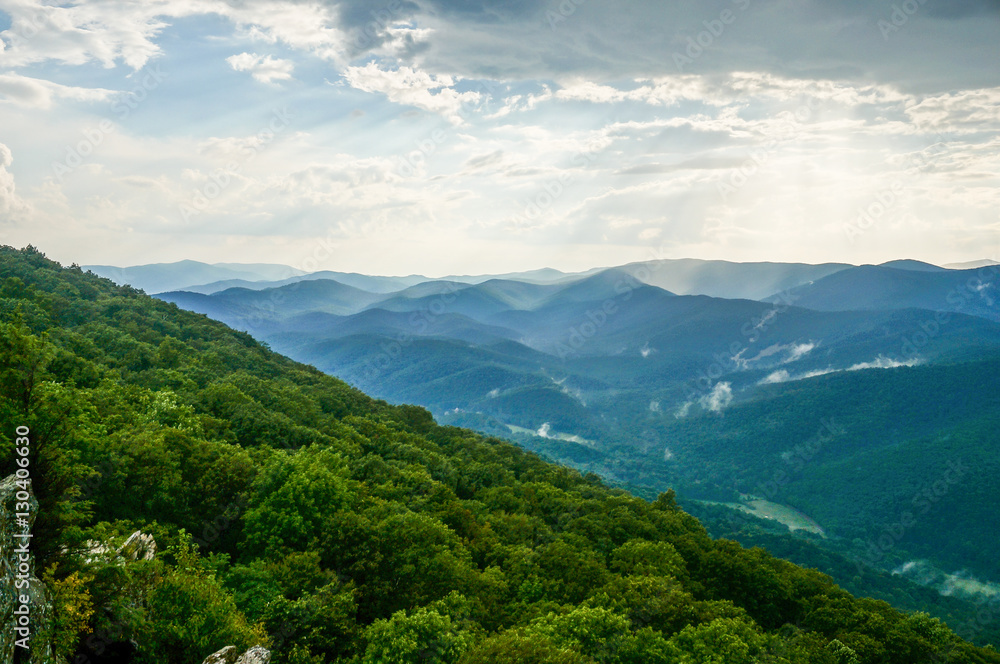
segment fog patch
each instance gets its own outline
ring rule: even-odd
[[[902,361],[896,360],[881,355],[869,362],[858,363],[844,369],[839,369],[830,367],[797,374],[793,374],[784,369],[775,371],[759,381],[758,385],[776,384],[805,379],[837,372],[845,372],[872,369],[888,369],[902,367],[910,367],[919,365],[924,362],[919,358]]]
[[[990,581],[983,581],[976,578],[964,569],[954,573],[944,572],[926,560],[912,560],[901,565],[893,570],[893,574],[903,576],[919,584],[936,589],[943,596],[953,596],[966,599],[995,602],[1000,600],[1000,584]]]
[[[713,412],[720,412],[732,402],[733,396],[731,385],[729,382],[722,382],[716,384],[712,391],[707,395],[699,399],[699,404],[706,410]]]

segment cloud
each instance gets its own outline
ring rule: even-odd
[[[25,0],[4,8],[11,18],[11,27],[0,34],[5,46],[0,51],[0,64],[16,67],[51,61],[74,66],[96,62],[109,69],[121,63],[137,71],[163,52],[156,40],[177,18],[220,17],[228,20],[241,36],[271,44],[281,43],[299,51],[337,62],[347,62],[353,50],[348,32],[340,27],[338,6],[318,2],[298,2],[294,0],[251,0],[232,4],[221,0],[109,0],[102,2],[84,1],[63,5],[51,5],[42,0]]]
[[[42,79],[33,78],[17,74],[0,74],[0,96],[3,100],[15,103],[22,106],[41,109],[51,109],[54,99],[91,102],[109,100],[114,93],[110,90],[95,88],[87,88],[68,86],[55,83]]]
[[[13,163],[13,157],[9,148],[4,144],[0,142],[0,215],[6,216],[23,210],[28,206],[16,195],[14,179],[13,175],[7,169]]]
[[[997,86],[1000,44],[994,39],[1000,18],[996,2],[973,0],[925,5],[889,40],[881,33],[877,23],[890,17],[892,8],[875,0],[824,3],[750,2],[663,3],[656,0],[635,0],[625,15],[617,5],[604,3],[552,3],[436,0],[388,2],[373,6],[368,0],[313,1],[289,0],[245,0],[236,4],[217,0],[111,0],[52,5],[44,0],[23,0],[6,6],[12,26],[0,35],[4,42],[0,63],[15,67],[51,60],[72,65],[96,62],[110,68],[120,62],[136,70],[163,52],[158,37],[181,18],[222,17],[235,27],[239,36],[289,48],[343,65],[366,53],[396,59],[400,65],[433,73],[483,79],[581,81],[563,88],[563,97],[605,103],[631,100],[667,105],[690,95],[675,85],[685,75],[697,87],[713,88],[712,77],[740,72],[759,72],[803,80],[823,78],[848,82],[876,81],[924,91]],[[705,32],[710,42],[691,64],[678,71],[673,59]],[[706,24],[717,21],[723,8],[734,12],[735,21],[716,36],[706,32]],[[640,86],[627,91],[603,85],[614,80],[637,80]],[[665,73],[673,74],[669,83],[661,80]]]
[[[497,2],[459,3],[452,0],[429,0],[417,4],[404,3],[393,19],[433,30],[433,37],[411,51],[398,51],[403,64],[472,78],[564,80],[585,79],[597,86],[614,80],[649,79],[670,72],[709,76],[739,72],[766,72],[797,79],[824,78],[855,82],[868,81],[901,83],[905,89],[939,90],[996,85],[999,73],[989,65],[1000,58],[1000,46],[994,38],[1000,21],[1000,12],[992,0],[970,0],[951,12],[939,4],[925,6],[888,40],[879,29],[877,22],[891,18],[892,6],[878,0],[819,3],[769,1],[757,2],[714,0],[702,3],[640,0],[630,3],[627,15],[614,3],[501,3]],[[674,56],[685,53],[690,41],[698,39],[709,42],[688,66],[678,69]],[[717,34],[709,33],[706,24],[718,21],[722,9],[733,11],[736,20]],[[357,24],[364,20],[360,0],[341,2],[342,16],[357,16]],[[588,96],[617,97],[615,92],[592,87]]]
[[[791,363],[797,361],[809,353],[818,346],[815,342],[810,341],[809,343],[795,344],[790,348],[788,356],[784,361],[784,363]]]
[[[994,601],[1000,596],[1000,584],[989,581],[980,581],[964,570],[954,573],[948,573],[925,560],[912,560],[904,563],[893,570],[893,574],[901,575],[912,579],[922,585],[934,587],[944,596],[956,596],[968,599],[976,600],[980,603]]]
[[[436,76],[404,66],[394,70],[381,69],[376,63],[372,62],[362,66],[352,66],[345,69],[343,75],[348,84],[355,88],[366,92],[382,94],[393,103],[417,107],[443,116],[455,125],[464,123],[462,111],[478,104],[484,96],[478,91],[459,92],[454,88],[455,79],[448,75]]]
[[[710,393],[700,398],[698,403],[705,409],[712,412],[720,412],[732,402],[733,398],[733,393],[730,382],[721,382],[716,384]]]
[[[818,346],[818,342],[811,341],[803,343],[774,344],[759,351],[754,357],[748,358],[742,357],[749,348],[745,348],[731,358],[740,370],[748,370],[754,368],[760,368],[777,364],[788,364],[798,361],[807,355]],[[752,329],[759,330],[767,326],[777,315],[777,308],[768,311]]]
[[[6,65],[18,67],[46,61],[54,61],[69,65],[82,65],[93,61],[111,69],[119,60],[136,71],[161,52],[154,40],[168,24],[160,18],[164,15],[176,17],[194,13],[193,2],[168,2],[164,0],[143,2],[127,2],[123,0],[99,3],[89,2],[55,5],[39,0],[27,0],[15,3],[6,3],[4,10],[11,18],[10,28],[0,34],[5,45],[0,62]],[[212,1],[201,6],[211,12]]]
[[[699,157],[672,164],[658,163],[646,163],[633,166],[620,170],[615,174],[624,175],[656,175],[672,173],[688,170],[723,170],[737,168],[742,165],[745,160],[734,157]]]
[[[806,379],[838,372],[855,371],[870,369],[885,369],[917,366],[923,362],[919,359],[900,361],[880,355],[876,359],[869,362],[856,363],[844,369],[828,368],[815,370],[798,374],[792,374],[787,370],[783,369],[773,372],[757,383],[760,385],[775,384]]]
[[[295,64],[290,60],[284,59],[276,59],[269,55],[261,56],[255,53],[243,53],[229,57],[225,60],[235,71],[244,72],[250,72],[252,77],[256,80],[263,83],[271,83],[278,81],[291,79]]]
[[[928,132],[977,133],[1000,130],[1000,88],[970,90],[926,97],[908,107],[905,112],[912,122],[920,129]]]
[[[922,362],[920,359],[913,359],[905,361],[900,361],[885,357],[880,355],[873,361],[854,364],[847,369],[847,371],[855,371],[869,369],[883,369],[903,367],[910,367],[918,365]]]
[[[465,163],[465,170],[469,172],[485,169],[500,164],[503,160],[504,156],[504,152],[499,149],[486,154],[470,157]]]
[[[761,385],[782,383],[792,380],[791,376],[788,370],[783,369],[773,372],[759,382]]]

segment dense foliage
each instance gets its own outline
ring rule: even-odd
[[[908,575],[884,571],[857,558],[855,542],[832,538],[824,539],[812,534],[791,533],[786,526],[773,520],[760,518],[732,508],[693,501],[682,501],[683,508],[698,518],[712,536],[735,540],[748,547],[760,547],[777,556],[804,567],[821,570],[835,579],[840,587],[856,595],[884,600],[897,608],[910,612],[923,611],[943,620],[961,635],[977,643],[1000,643],[1000,596],[994,593],[956,593],[954,576],[929,569],[925,564]]]
[[[64,657],[96,640],[136,639],[142,662],[196,663],[224,645],[268,644],[277,663],[598,662],[1000,662],[1000,654],[965,643],[943,624],[923,614],[904,615],[881,601],[856,599],[821,575],[727,540],[712,540],[698,522],[677,507],[671,492],[649,502],[603,485],[596,477],[556,466],[503,441],[436,424],[424,409],[376,402],[340,381],[272,353],[244,333],[49,260],[34,249],[0,249],[0,473],[13,471],[12,433],[19,424],[31,427],[35,492],[42,506],[34,534],[39,566],[56,592],[54,641]],[[161,550],[153,560],[123,561],[110,552],[136,529],[153,534]]]

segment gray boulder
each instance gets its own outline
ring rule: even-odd
[[[234,646],[226,646],[226,647],[208,656],[203,662],[203,664],[235,664],[236,661],[239,655],[238,649]]]
[[[261,646],[254,646],[240,656],[238,650],[235,646],[228,646],[205,658],[202,664],[269,664],[271,656],[269,651],[265,648]]]
[[[236,664],[268,664],[271,658],[270,651],[261,646],[254,646],[242,655],[236,662]]]

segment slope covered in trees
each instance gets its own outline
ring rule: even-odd
[[[244,333],[49,260],[34,249],[0,248],[0,473],[14,472],[13,431],[30,427],[34,491],[41,505],[33,537],[36,563],[53,596],[52,633],[45,635],[62,662],[103,642],[136,640],[139,662],[196,663],[225,645],[267,644],[276,664],[408,662],[628,662],[1000,662],[994,650],[975,648],[926,614],[903,615],[884,602],[854,598],[822,575],[726,540],[715,540],[666,493],[652,503],[603,485],[596,477],[553,465],[504,441],[436,424],[424,409],[375,401],[332,377],[274,354]],[[152,559],[124,560],[111,553],[136,529],[155,536],[159,551]],[[967,637],[976,636],[977,625],[953,625]]]

